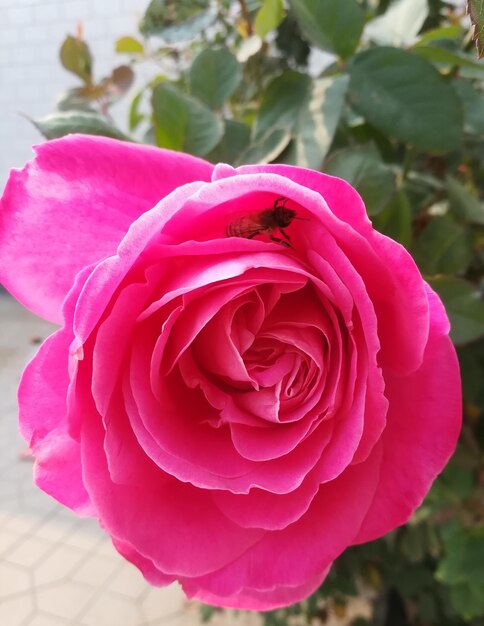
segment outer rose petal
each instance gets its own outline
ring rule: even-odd
[[[61,304],[73,282],[74,276],[85,266],[114,253],[118,244],[134,220],[179,186],[197,180],[209,181],[213,166],[203,160],[181,153],[93,136],[72,135],[45,143],[36,147],[36,158],[22,170],[12,170],[0,206],[0,281],[19,300],[38,315],[57,323],[61,323]]]
[[[438,297],[428,288],[431,321],[430,334],[422,365],[417,371],[407,377],[400,378],[387,376],[385,393],[389,401],[387,424],[382,436],[383,455],[379,482],[373,503],[363,523],[355,543],[361,543],[375,539],[405,522],[420,504],[427,493],[432,482],[441,471],[454,451],[461,425],[461,390],[457,357],[448,333],[449,328],[445,311]]]
[[[79,443],[71,438],[68,433],[66,416],[67,406],[66,400],[69,382],[68,371],[68,358],[72,335],[66,330],[61,330],[48,338],[24,372],[19,390],[20,426],[22,434],[32,448],[36,458],[34,475],[37,486],[80,515],[96,515],[83,482]]]
[[[286,606],[301,601],[312,593],[319,587],[326,577],[330,569],[330,565],[318,575],[301,585],[295,586],[277,586],[268,591],[260,591],[256,589],[246,588],[242,589],[234,596],[229,599],[198,588],[190,580],[184,581],[182,585],[183,589],[189,598],[194,598],[206,603],[217,606],[238,609],[247,609],[249,606],[251,610],[263,611],[267,611]]]

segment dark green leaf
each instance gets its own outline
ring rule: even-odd
[[[420,526],[410,526],[410,525],[403,529],[402,529],[399,540],[400,546],[400,550],[406,559],[412,563],[417,563],[423,560],[425,555],[426,543],[426,539],[423,530]]]
[[[480,615],[484,614],[484,595],[481,591],[484,587],[484,526],[473,529],[460,528],[456,523],[451,523],[442,529],[442,536],[444,544],[445,555],[439,564],[436,574],[437,580],[451,586],[451,600],[456,610],[466,619],[471,619]]]
[[[428,275],[460,273],[466,270],[472,258],[472,250],[469,235],[466,229],[455,221],[448,215],[433,217],[419,235],[415,243],[414,257],[422,272]]]
[[[324,50],[335,53],[345,59],[353,54],[359,43],[364,23],[364,15],[362,10],[355,0],[290,0],[289,4],[304,34],[310,42]]]
[[[154,88],[152,101],[154,113],[157,143],[160,147],[164,147],[176,150],[185,151],[198,156],[202,156],[210,152],[221,139],[223,131],[223,125],[211,111],[197,100],[180,92],[176,86],[168,83],[161,83]]]
[[[276,29],[285,17],[284,5],[282,0],[263,0],[262,6],[257,13],[254,24],[254,28],[257,35],[262,39],[264,39],[268,33]]]
[[[307,64],[307,60],[309,55],[310,49],[306,41],[302,38],[299,26],[294,17],[289,13],[278,28],[275,43],[280,54],[287,60],[299,66],[303,66]]]
[[[452,85],[456,91],[463,105],[465,122],[464,129],[468,132],[480,135],[484,135],[484,93],[476,88],[469,80],[459,79],[453,79]]]
[[[456,179],[449,176],[447,179],[447,188],[451,209],[455,214],[470,222],[477,224],[484,225],[484,204],[477,198],[477,193],[461,183]]]
[[[117,53],[134,54],[144,54],[144,46],[142,42],[133,37],[129,36],[125,36],[116,40],[115,49]]]
[[[400,189],[383,210],[372,218],[373,225],[379,231],[397,241],[407,248],[410,248],[412,240],[412,214],[410,204],[407,195]]]
[[[473,37],[475,41],[479,58],[484,57],[484,0],[467,0],[467,9],[471,19],[474,28]]]
[[[191,94],[215,110],[220,108],[232,94],[239,84],[242,78],[242,67],[233,54],[226,48],[217,49],[205,48],[196,58],[191,67],[189,77]]]
[[[271,82],[263,95],[258,115],[255,123],[254,134],[256,139],[266,135],[269,130],[274,128],[293,129],[300,111],[307,99],[311,88],[311,80],[309,76],[293,71],[287,71]]]
[[[38,119],[30,120],[47,139],[55,139],[71,133],[79,133],[104,136],[124,140],[130,141],[130,138],[108,122],[100,115],[93,113],[78,111],[69,111],[71,112],[57,113]]]
[[[350,91],[350,99],[354,107],[366,120],[391,137],[421,149],[439,153],[451,151],[459,145],[462,132],[462,109],[459,99],[452,88],[429,62],[411,53],[394,48],[384,47],[369,50],[360,54],[356,57],[351,70]]]
[[[451,323],[451,336],[455,344],[464,344],[475,340],[484,335],[484,304],[482,293],[471,284],[464,280],[452,277],[437,277],[429,280],[430,285],[439,294],[443,301]]]
[[[250,142],[250,129],[248,125],[234,120],[225,120],[225,125],[223,137],[214,149],[205,157],[209,160],[216,163],[221,162],[232,164],[237,163],[248,146]]]
[[[324,171],[329,174],[340,177],[346,180],[356,188],[364,200],[369,215],[374,215],[380,212],[387,204],[395,193],[395,176],[391,168],[384,163],[375,147],[371,145],[345,149],[335,152],[325,165]]]
[[[89,49],[86,43],[82,40],[69,35],[64,41],[60,50],[60,59],[64,68],[81,78],[85,83],[90,84],[92,80],[92,57]]]
[[[429,13],[428,0],[396,0],[384,14],[377,17],[366,24],[364,31],[366,36],[374,42],[382,45],[407,46],[413,44]]]
[[[238,164],[267,163],[274,161],[283,151],[288,145],[291,139],[291,135],[289,131],[281,128],[276,128],[265,135],[257,139],[240,157]]]
[[[217,15],[216,10],[209,0],[176,0],[152,0],[140,24],[140,31],[146,35],[158,35],[168,42],[173,43],[192,39],[211,24]]]

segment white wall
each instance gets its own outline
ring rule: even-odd
[[[58,94],[67,88],[79,85],[79,81],[61,67],[58,57],[60,45],[67,34],[75,34],[76,24],[81,21],[84,28],[84,37],[89,44],[93,53],[95,76],[99,78],[110,72],[112,68],[126,61],[126,57],[114,53],[114,41],[120,36],[129,34],[136,35],[136,26],[150,0],[0,0],[0,191],[2,190],[10,168],[22,166],[31,156],[31,146],[41,141],[42,137],[20,113],[36,118],[52,112]],[[126,130],[126,112],[129,95],[113,109],[113,115],[120,126]]]

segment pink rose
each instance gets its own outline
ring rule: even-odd
[[[28,308],[63,327],[46,340],[23,374],[19,392],[21,431],[36,456],[36,485],[79,514],[97,517],[121,554],[138,566],[151,584],[164,585],[178,578],[187,595],[215,605],[263,610],[294,603],[319,587],[335,558],[349,545],[374,539],[407,521],[454,450],[460,427],[461,402],[458,366],[443,305],[422,279],[411,257],[401,246],[373,230],[360,197],[346,182],[317,172],[284,165],[216,166],[184,154],[100,138],[72,136],[40,145],[35,161],[10,176],[1,204],[0,261],[2,283]],[[270,240],[271,235],[286,241],[277,229],[251,238],[226,234],[248,235],[246,215],[252,221],[279,198],[306,221],[295,219],[287,226],[292,248]]]

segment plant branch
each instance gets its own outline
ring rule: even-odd
[[[250,18],[250,16],[245,0],[239,0],[239,4],[240,4],[243,17],[247,25],[247,31],[249,36],[253,35],[253,29],[252,24]]]

